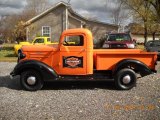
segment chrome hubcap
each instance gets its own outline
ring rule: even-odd
[[[32,76],[31,76],[27,78],[27,83],[30,85],[34,85],[36,82],[36,77]]]
[[[131,81],[131,77],[129,75],[125,75],[127,76],[124,76],[122,80],[124,84],[129,84]]]

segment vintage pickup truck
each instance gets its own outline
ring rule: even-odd
[[[66,80],[110,80],[110,79],[114,80],[115,84],[117,88],[123,90],[127,90],[132,88],[136,85],[137,75],[138,73],[142,76],[148,75],[156,72],[155,67],[157,60],[157,53],[153,52],[148,52],[142,51],[138,49],[93,49],[93,43],[92,34],[89,30],[80,28],[78,29],[70,29],[63,32],[60,38],[59,44],[51,45],[44,45],[32,46],[34,45],[27,46],[23,46],[21,50],[18,51],[18,59],[19,57],[18,63],[14,69],[10,74],[12,78],[16,75],[20,75],[20,81],[23,88],[27,90],[32,91],[38,90],[42,88],[45,81]]]

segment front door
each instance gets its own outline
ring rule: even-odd
[[[64,38],[63,42],[60,47],[60,64],[59,66],[60,70],[60,74],[63,75],[86,75],[86,59],[87,55],[86,51],[85,47],[86,49],[85,37],[82,33],[82,35],[78,34],[77,35],[73,34],[75,35],[70,34],[70,35],[64,37],[63,40]]]

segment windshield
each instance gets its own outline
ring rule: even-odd
[[[155,47],[160,46],[160,41],[150,41],[146,44],[151,47]]]
[[[123,41],[128,40],[126,41],[131,40],[131,38],[129,34],[110,34],[108,37],[108,41]]]

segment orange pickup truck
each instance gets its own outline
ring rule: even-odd
[[[20,81],[23,88],[27,90],[32,91],[38,90],[42,88],[45,81],[64,80],[108,80],[113,79],[117,88],[123,90],[127,90],[132,88],[136,85],[137,75],[138,73],[142,76],[148,75],[156,72],[155,67],[157,60],[157,53],[153,52],[148,52],[142,51],[138,49],[93,49],[93,41],[92,34],[89,30],[80,28],[78,29],[70,29],[63,32],[60,38],[59,44],[51,45],[40,45],[36,46],[32,45],[28,46],[23,46],[21,50],[18,51],[18,63],[14,69],[10,74],[12,78],[16,75],[20,75]]]

